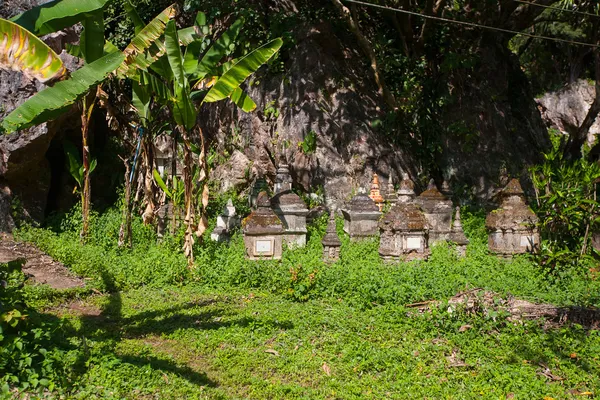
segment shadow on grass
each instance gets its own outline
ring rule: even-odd
[[[114,349],[119,342],[126,339],[142,338],[153,335],[168,335],[179,330],[216,330],[224,328],[256,326],[265,327],[272,329],[291,329],[295,326],[290,322],[278,322],[267,319],[261,320],[250,317],[243,317],[235,318],[235,315],[220,308],[205,309],[214,305],[216,300],[193,301],[159,310],[146,310],[131,316],[123,317],[123,301],[121,295],[118,291],[113,291],[107,298],[107,302],[99,315],[83,315],[79,317],[81,325],[78,329],[74,327],[68,327],[64,337],[82,337],[84,341],[90,339],[101,344],[100,348]],[[111,350],[114,356],[122,362],[141,367],[149,366],[154,370],[172,373],[196,385],[218,387],[218,383],[212,380],[203,372],[197,371],[190,367],[152,354],[119,354],[115,351]],[[93,356],[87,349],[81,353],[73,372],[75,381],[86,372],[87,361]],[[109,273],[102,274],[105,286],[114,290],[114,282]],[[104,347],[102,343],[110,345]]]

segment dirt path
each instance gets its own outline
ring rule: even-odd
[[[67,289],[81,287],[85,286],[83,279],[76,277],[61,263],[54,260],[49,256],[30,244],[17,242],[10,235],[4,234],[0,234],[0,263],[14,260],[23,257],[26,261],[23,271],[29,278],[40,284],[46,284],[55,289]]]

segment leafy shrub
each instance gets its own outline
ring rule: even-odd
[[[182,283],[188,278],[187,261],[183,255],[173,250],[178,247],[176,241],[171,237],[163,243],[158,243],[158,238],[151,228],[142,224],[141,218],[134,218],[132,222],[133,242],[132,249],[118,247],[117,243],[121,219],[119,207],[111,208],[101,215],[91,212],[89,236],[85,245],[81,244],[78,233],[81,228],[81,220],[76,207],[61,219],[56,218],[52,221],[55,231],[30,227],[25,227],[15,233],[19,239],[36,243],[43,250],[56,259],[69,266],[74,273],[90,278],[92,286],[105,290],[125,289],[144,285],[157,286]]]
[[[35,391],[54,390],[56,384],[60,384],[68,378],[69,374],[65,373],[64,362],[66,358],[66,353],[58,349],[50,342],[51,334],[59,328],[58,324],[41,321],[38,314],[31,308],[26,305],[23,291],[24,275],[21,271],[22,262],[17,261],[8,263],[0,263],[0,392],[7,396],[11,387],[18,387]]]
[[[236,288],[259,289],[286,295],[297,301],[305,301],[312,298],[331,297],[344,300],[361,307],[369,307],[379,304],[408,304],[427,300],[448,298],[466,287],[481,287],[504,294],[510,294],[534,300],[563,304],[596,305],[600,300],[600,282],[592,280],[582,274],[567,274],[559,276],[542,275],[534,259],[529,256],[519,256],[511,260],[503,260],[489,253],[484,223],[485,211],[464,209],[462,216],[464,229],[471,241],[465,258],[459,258],[455,249],[447,245],[434,246],[429,260],[389,264],[383,263],[378,254],[378,238],[354,243],[343,232],[341,218],[336,223],[342,241],[341,259],[333,265],[323,263],[321,241],[327,225],[327,216],[323,217],[308,227],[307,246],[301,249],[285,249],[281,260],[246,260],[242,232],[236,232],[228,243],[216,243],[208,240],[212,225],[205,234],[204,241],[195,245],[195,265],[188,270],[186,258],[181,254],[181,242],[175,237],[166,237],[159,244],[154,233],[142,225],[140,218],[134,218],[134,245],[132,249],[116,247],[120,214],[114,209],[92,218],[91,240],[85,245],[80,244],[78,236],[79,227],[72,227],[59,233],[33,228],[22,229],[18,234],[21,239],[32,241],[80,275],[92,278],[92,285],[102,289],[124,289],[147,285],[155,287],[171,284],[193,283],[208,288]],[[223,196],[213,210],[215,216],[226,200]],[[63,228],[70,224],[62,222]]]
[[[531,171],[532,180],[536,188],[537,203],[534,207],[539,219],[539,226],[543,239],[539,261],[550,273],[585,273],[590,264],[594,262],[591,243],[592,234],[600,225],[599,211],[600,204],[597,200],[596,183],[600,178],[600,166],[594,162],[590,162],[585,159],[569,160],[564,158],[560,140],[555,140],[553,149],[545,155],[545,160],[543,164],[533,167]]]

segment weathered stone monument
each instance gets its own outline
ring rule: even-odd
[[[291,191],[287,191],[276,194],[273,198],[272,203],[273,210],[283,224],[284,232],[284,240],[290,248],[304,247],[306,244],[306,236],[307,232],[306,223],[306,218],[308,211],[304,202],[298,195]]]
[[[382,212],[384,201],[384,199],[382,195],[381,196],[380,185],[378,175],[374,172],[369,196],[377,206],[380,212],[381,210]]]
[[[390,172],[387,185],[387,191],[385,200],[392,205],[396,204],[398,201],[398,195],[394,187],[392,173]]]
[[[290,248],[304,247],[306,244],[307,225],[306,218],[308,210],[303,200],[296,194],[292,190],[292,179],[287,165],[283,164],[278,168],[275,183],[275,194],[271,202],[274,211],[280,219],[283,224],[284,230],[284,240]]]
[[[420,259],[424,259],[428,257],[427,228],[427,222],[424,214],[420,207],[414,203],[414,184],[405,177],[400,185],[399,195],[399,201],[387,212],[379,223],[379,227],[381,234],[379,252],[380,256],[386,261],[394,261]]]
[[[271,208],[271,203],[267,193],[264,191],[258,195],[256,203],[257,207],[242,223],[247,258],[252,260],[265,259],[281,259],[282,253],[282,245],[284,229],[280,220]]]
[[[499,197],[501,201],[500,208],[491,212],[486,219],[486,227],[489,233],[488,240],[488,246],[491,251],[506,257],[516,254],[520,254],[534,251],[539,247],[540,239],[539,233],[536,225],[538,221],[536,216],[526,203],[524,193],[518,179],[512,179],[504,189],[500,192]]]
[[[232,231],[240,225],[240,220],[236,213],[236,210],[233,204],[231,199],[229,199],[223,211],[217,218],[217,224],[215,228],[211,233],[211,240],[221,242],[228,240],[231,236]]]
[[[332,210],[327,226],[326,233],[322,239],[323,251],[323,261],[327,263],[333,263],[339,260],[340,254],[341,244],[342,244],[337,233],[336,226],[335,218],[335,214]]]
[[[466,255],[466,249],[469,241],[464,232],[462,226],[460,214],[460,207],[457,205],[454,220],[450,237],[450,241],[456,244],[457,250],[460,256],[463,257]]]
[[[276,178],[274,188],[274,193],[277,194],[283,192],[292,190],[292,185],[293,181],[289,171],[289,166],[285,163],[280,165],[280,166],[277,170]]]
[[[365,191],[361,188],[358,193],[350,202],[347,208],[342,210],[344,218],[344,231],[354,240],[358,240],[378,235],[378,221],[381,216],[379,208],[371,198],[366,195]]]
[[[428,236],[429,246],[437,242],[449,240],[452,227],[453,203],[439,191],[433,179],[429,183],[427,190],[420,195],[417,200],[424,212],[428,227]]]

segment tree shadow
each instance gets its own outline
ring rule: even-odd
[[[159,310],[146,310],[127,317],[123,316],[123,300],[120,292],[114,291],[107,296],[107,301],[98,315],[83,315],[79,317],[80,327],[66,326],[65,337],[81,337],[84,343],[88,340],[112,344],[113,349],[121,340],[141,338],[154,335],[168,335],[177,331],[190,329],[199,331],[216,330],[224,328],[258,326],[273,329],[291,329],[295,326],[289,321],[280,322],[267,319],[261,320],[251,317],[242,317],[236,318],[234,314],[220,307],[209,309],[205,308],[215,304],[216,300],[209,299],[200,301],[192,301]],[[150,354],[119,354],[115,351],[114,356],[122,362],[137,366],[149,366],[154,370],[170,372],[196,385],[219,387],[218,382],[210,379],[206,373],[197,371],[186,365],[180,365],[176,361],[166,360]],[[75,363],[73,382],[86,372],[86,365],[91,355],[86,345]],[[105,287],[115,289],[114,280],[110,274],[106,272],[101,275]]]

